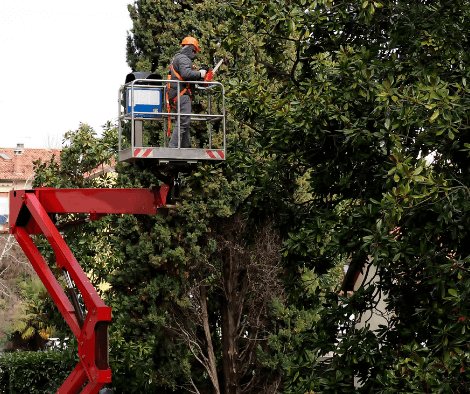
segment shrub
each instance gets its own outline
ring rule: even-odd
[[[23,352],[5,353],[0,356],[0,393],[5,394],[24,394],[28,393],[45,394],[54,394],[79,362],[76,349],[72,347],[63,351],[32,352],[30,351]]]

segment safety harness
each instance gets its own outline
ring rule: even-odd
[[[175,96],[170,103],[169,94],[170,89],[171,85],[170,81],[167,86],[166,97],[167,108],[167,112],[170,113],[171,111],[171,107],[176,108],[176,102],[179,96]],[[169,69],[168,81],[172,79],[172,73],[181,81],[185,80],[181,76],[175,69],[173,66],[173,63],[176,56],[172,59]],[[188,83],[185,87],[180,93],[179,97],[183,96],[188,91],[192,100],[191,93],[190,84]],[[167,136],[169,137],[171,134],[171,115],[168,118],[168,127]]]

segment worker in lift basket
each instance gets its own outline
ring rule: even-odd
[[[193,61],[200,49],[197,40],[193,37],[189,36],[184,38],[181,44],[183,48],[175,55],[169,68],[171,73],[167,79],[185,81],[197,81],[204,78],[206,74],[206,70],[194,70]],[[178,92],[177,83],[170,83],[167,99],[177,110],[179,101],[181,114],[191,114],[191,91],[192,87],[188,84],[180,84],[180,94],[177,98]],[[180,122],[181,148],[187,148],[191,147],[190,140],[190,129],[191,115],[180,116]],[[169,145],[170,148],[178,148],[178,123],[176,122]]]

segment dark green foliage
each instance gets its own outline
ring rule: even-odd
[[[145,0],[140,0],[129,6],[130,15],[133,22],[133,28],[127,42],[127,59],[130,67],[135,71],[147,71],[156,72],[165,79],[168,73],[168,67],[173,57],[180,48],[183,38],[187,36],[193,36],[197,38],[201,51],[198,55],[198,61],[213,67],[215,58],[226,55],[220,48],[220,29],[219,25],[225,21],[225,4],[212,0],[187,1]]]
[[[70,342],[67,349],[62,351],[17,352],[11,353],[5,353],[0,356],[0,392],[3,394],[21,394],[25,393],[50,394],[55,394],[70,373],[79,362],[77,346]]]
[[[149,373],[148,381],[156,387],[163,385],[175,388],[197,377],[192,375],[201,367],[189,351],[182,334],[186,330],[196,335],[194,323],[187,315],[195,314],[190,297],[196,297],[195,290],[189,291],[196,281],[207,281],[208,306],[214,320],[210,322],[213,335],[217,332],[216,325],[220,324],[220,295],[216,281],[219,267],[215,229],[222,219],[230,218],[249,193],[245,185],[234,180],[228,182],[220,169],[201,164],[198,170],[186,178],[183,189],[183,200],[177,209],[171,210],[167,216],[122,216],[116,223],[122,242],[123,261],[108,279],[111,285],[112,305],[115,305],[115,322],[114,327],[117,343],[122,341],[144,347],[145,362],[137,363]],[[122,165],[119,170],[118,185],[125,186],[153,187],[160,183],[157,170],[152,164],[140,163],[135,165]],[[214,347],[219,354],[221,345],[214,335]],[[120,361],[116,360],[119,375]],[[204,272],[215,278],[205,277]],[[201,388],[208,383],[199,383]]]
[[[334,293],[326,294],[321,322],[305,333],[304,347],[319,355],[335,352],[332,362],[321,377],[307,371],[308,357],[300,350],[292,359],[299,373],[290,375],[286,392],[354,392],[353,377],[361,379],[363,392],[468,392],[466,360],[469,354],[467,329],[468,259],[469,172],[468,167],[469,98],[467,81],[468,77],[469,5],[468,1],[432,2],[414,1],[345,1],[243,2],[231,3],[230,18],[232,35],[225,41],[226,48],[234,52],[254,41],[260,42],[259,51],[264,54],[258,73],[241,73],[231,82],[230,107],[250,133],[235,140],[237,157],[231,159],[257,188],[253,214],[275,216],[285,238],[285,266],[290,269],[290,300],[298,306],[311,304],[297,282],[299,269],[304,265],[319,272],[335,264],[338,260],[349,261],[352,270],[361,270],[370,255],[377,270],[374,282],[347,298]],[[356,327],[362,313],[375,307],[378,293],[385,297],[390,316],[387,326],[376,332]],[[300,202],[297,179],[305,179],[310,198]],[[424,157],[433,152],[432,162],[426,163]]]

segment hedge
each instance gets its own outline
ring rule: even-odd
[[[75,367],[79,361],[76,350],[73,348],[61,351],[55,350],[34,352],[30,351],[9,353],[5,353],[0,356],[0,394],[55,394],[58,389]]]

